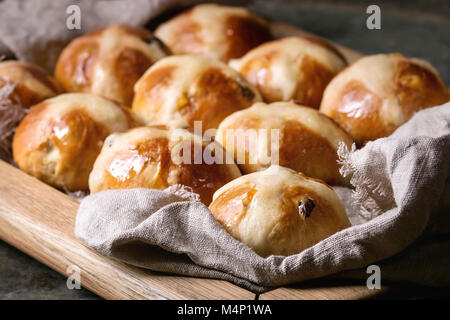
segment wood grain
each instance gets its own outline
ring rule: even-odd
[[[107,299],[254,299],[254,294],[226,281],[167,275],[145,271],[102,256],[82,244],[73,234],[75,219],[78,203],[59,191],[45,184],[0,160],[0,237],[9,243],[64,275],[69,276],[65,272],[70,265],[77,265],[81,270],[81,284],[97,294]]]
[[[324,281],[313,281],[306,285],[296,285],[280,288],[260,295],[258,300],[345,300],[368,299],[373,298],[379,295],[384,294],[390,289],[385,286],[381,286],[381,289],[370,290],[363,284],[349,284],[341,281],[340,283],[333,284],[329,279]]]
[[[63,193],[43,183],[0,160],[0,238],[68,277],[66,271],[69,266],[76,265],[81,269],[81,282],[84,287],[107,299],[254,299],[255,295],[250,292],[225,281],[166,275],[150,272],[115,261],[100,255],[83,245],[73,234],[75,219],[78,203]],[[375,293],[362,286],[351,286],[339,285],[337,286],[307,287],[301,286],[278,289],[261,295],[259,299],[353,299],[370,297]],[[276,37],[303,35],[311,34],[280,22],[272,22],[272,31]],[[350,63],[362,56],[354,51],[337,45]]]

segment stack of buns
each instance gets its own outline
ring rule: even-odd
[[[195,192],[229,233],[262,256],[295,254],[350,225],[344,206],[330,185],[349,186],[349,181],[339,174],[337,150],[341,145],[351,149],[353,142],[360,146],[369,141],[387,136],[419,110],[449,101],[449,91],[434,68],[425,61],[405,57],[400,54],[384,54],[365,57],[350,65],[338,49],[324,40],[311,37],[291,37],[274,40],[267,21],[244,8],[204,4],[184,12],[157,27],[155,31],[121,25],[113,25],[76,38],[64,49],[56,65],[54,79],[38,67],[18,62],[0,62],[0,89],[8,83],[14,87],[10,99],[29,111],[17,127],[12,144],[14,161],[24,171],[57,188],[69,191],[89,189],[91,193],[112,189],[135,188],[165,189],[171,186],[183,185]]]

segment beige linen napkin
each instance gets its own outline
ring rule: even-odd
[[[337,233],[296,255],[261,257],[245,245],[231,237],[213,217],[207,207],[197,201],[189,201],[189,194],[178,195],[172,192],[146,189],[113,190],[101,192],[87,197],[81,202],[76,221],[75,234],[89,246],[103,254],[130,264],[153,270],[202,277],[209,277],[228,280],[255,292],[263,292],[275,287],[363,267],[395,255],[409,246],[420,237],[449,231],[448,219],[450,204],[449,190],[450,150],[450,103],[419,112],[389,137],[370,142],[360,150],[340,150],[343,174],[352,174],[351,182],[356,189],[336,188],[344,203],[353,226]],[[450,285],[447,267],[450,263],[448,241],[442,246],[433,246],[445,267],[432,268],[433,260],[426,265],[417,264],[403,273],[395,268],[393,273],[382,272],[382,279],[414,281],[431,285]],[[418,250],[422,257],[414,255],[411,261],[420,262],[430,256],[429,251]]]

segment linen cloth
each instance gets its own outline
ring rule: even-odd
[[[280,286],[350,270],[362,268],[398,254],[419,239],[439,234],[444,236],[449,233],[450,185],[449,177],[450,163],[450,103],[420,111],[390,136],[368,143],[359,150],[346,150],[342,146],[339,151],[343,175],[350,175],[354,189],[335,187],[346,207],[352,226],[333,235],[298,254],[287,256],[272,256],[262,258],[244,244],[232,238],[214,218],[206,206],[194,199],[192,194],[146,189],[110,190],[88,196],[80,204],[74,234],[89,246],[103,254],[130,264],[153,270],[200,277],[209,277],[227,280],[258,293]],[[383,279],[409,281],[430,285],[450,285],[448,270],[450,264],[448,236],[443,243],[429,242],[406,255],[406,260],[401,260],[399,265],[410,269],[388,266],[381,270]],[[347,277],[358,277],[358,273],[350,272]],[[437,261],[426,259],[435,256]]]

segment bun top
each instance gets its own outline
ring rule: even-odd
[[[235,111],[251,106],[254,102],[261,101],[261,97],[256,89],[246,81],[244,77],[221,61],[196,55],[182,55],[178,56],[172,56],[162,59],[153,65],[139,80],[135,86],[135,95],[132,107],[133,111],[147,124],[162,123],[171,126],[192,126],[194,121],[202,121],[203,129],[216,128],[224,118]]]
[[[209,207],[214,216],[226,229],[232,236],[246,244],[261,256],[265,257],[271,255],[287,255],[296,254],[338,231],[350,226],[344,207],[334,190],[322,181],[306,177],[302,174],[286,168],[277,166],[272,166],[266,170],[246,175],[232,181],[221,188],[214,194],[213,201]]]
[[[43,100],[54,96],[62,92],[61,86],[43,69],[38,66],[29,63],[16,61],[4,61],[0,63],[0,88],[2,88],[9,83],[12,86],[11,91],[7,98],[24,108],[27,108]]]
[[[398,54],[381,54],[369,56],[360,59],[340,73],[333,79],[325,90],[320,110],[332,118],[351,134],[356,141],[361,144],[367,141],[390,135],[396,128],[408,120],[415,112],[428,107],[442,104],[450,99],[448,89],[439,76],[437,72],[428,62],[418,59],[405,57]]]
[[[202,4],[184,12],[162,24],[155,30],[155,34],[164,41],[175,54],[193,53],[206,55],[210,57],[226,61],[231,59],[240,57],[251,49],[264,42],[272,39],[268,24],[265,20],[255,14],[244,8],[238,7],[231,7],[214,4]]]
[[[94,93],[130,106],[132,101],[134,84],[145,71],[156,61],[167,55],[167,50],[159,40],[152,37],[151,31],[141,28],[136,28],[123,25],[112,25],[79,37],[72,41],[63,51],[58,60],[55,71],[55,76],[67,91],[76,92]]]
[[[206,204],[210,203],[214,192],[226,183],[241,175],[239,170],[233,162],[220,164],[206,162],[203,157],[208,146],[220,154],[222,147],[216,143],[209,144],[186,129],[171,129],[163,125],[151,126],[134,128],[124,133],[115,133],[108,137],[89,177],[89,186],[92,193],[110,189],[139,188],[163,189],[175,185],[183,185],[192,188],[193,192],[199,194],[202,202]]]
[[[278,164],[302,172],[306,175],[324,180],[328,183],[346,185],[347,181],[339,173],[337,150],[342,141],[349,149],[353,142],[349,135],[333,121],[318,111],[314,109],[289,102],[276,102],[271,104],[257,103],[249,108],[234,113],[222,121],[217,131],[216,140],[224,146],[230,154],[234,154],[235,160],[244,174],[265,169],[271,164]],[[267,130],[261,136],[261,129]],[[267,155],[271,157],[268,162]],[[244,138],[245,146],[242,146]]]
[[[63,94],[44,101],[32,107],[18,127],[13,140],[13,152],[14,160],[22,170],[56,187],[71,190],[86,190],[88,186],[88,177],[95,159],[100,151],[104,140],[110,133],[118,131],[125,131],[136,123],[127,109],[114,102],[98,96],[89,94]]]
[[[311,37],[288,37],[262,44],[249,52],[241,58],[229,62],[230,66],[244,74],[249,81],[259,89],[266,102],[294,100],[300,104],[319,108],[323,92],[331,79],[347,65],[346,60],[334,46],[323,40]]]

